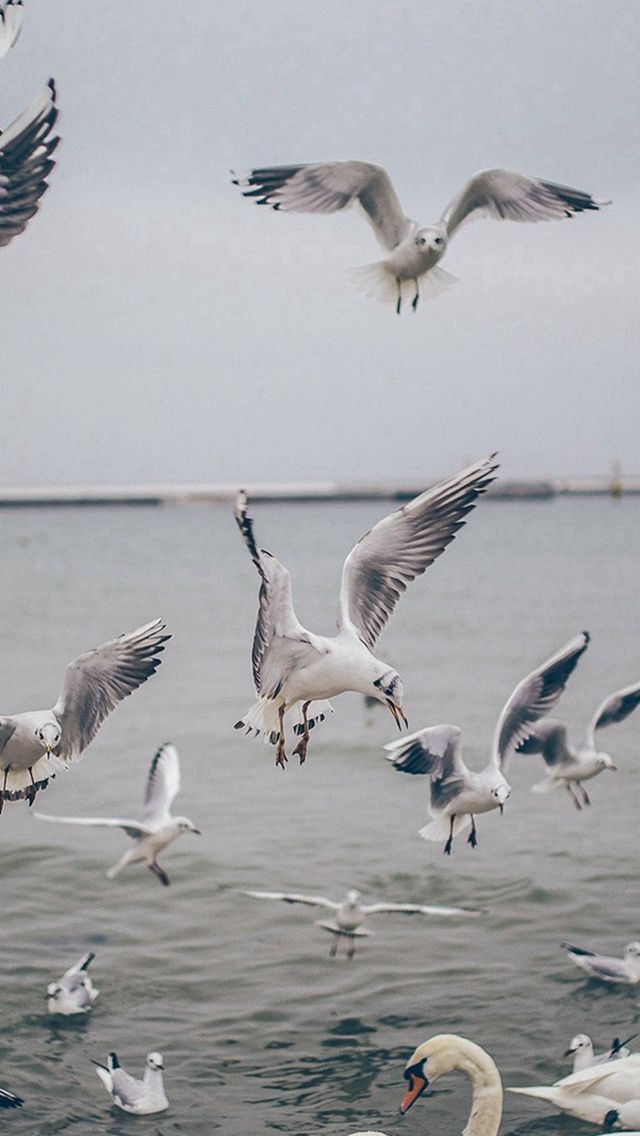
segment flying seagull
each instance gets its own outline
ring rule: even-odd
[[[154,1051],[147,1055],[145,1071],[141,1080],[133,1077],[122,1068],[115,1052],[109,1052],[106,1066],[94,1061],[96,1072],[105,1086],[115,1105],[124,1111],[139,1115],[147,1115],[165,1111],[170,1106],[164,1090],[162,1074],[164,1067],[162,1055]]]
[[[592,979],[598,979],[605,982],[634,985],[640,983],[640,942],[635,941],[625,947],[623,959],[597,954],[591,951],[564,943],[564,947],[572,961]]]
[[[113,879],[126,865],[145,860],[149,868],[166,887],[171,883],[167,874],[157,861],[157,854],[184,832],[201,833],[189,818],[171,815],[171,805],[180,788],[180,765],[178,752],[172,744],[165,744],[158,749],[152,761],[148,775],[141,820],[96,817],[60,817],[37,812],[33,814],[40,819],[58,823],[88,826],[120,828],[136,842],[107,873],[107,877]]]
[[[495,730],[489,762],[480,773],[469,770],[462,758],[460,729],[456,726],[442,725],[427,728],[388,744],[389,759],[397,771],[412,774],[428,774],[431,780],[429,813],[435,819],[418,834],[426,840],[438,841],[446,838],[444,853],[451,854],[454,835],[470,823],[472,828],[467,842],[474,848],[477,844],[475,815],[499,808],[501,812],[511,792],[505,776],[511,756],[520,742],[529,735],[536,720],[556,703],[589,641],[589,633],[583,632],[570,641],[520,682],[503,708]]]
[[[398,671],[372,654],[379,636],[408,583],[423,572],[443,552],[492,480],[496,466],[491,455],[426,491],[380,521],[358,541],[343,565],[336,636],[330,638],[307,631],[299,622],[294,611],[289,573],[272,554],[256,545],[244,490],[237,497],[235,517],[261,579],[258,616],[252,651],[253,675],[258,699],[234,728],[260,734],[277,749],[276,764],[284,767],[287,760],[284,739],[284,715],[291,710],[295,719],[294,729],[301,737],[294,751],[304,763],[311,728],[333,710],[327,699],[350,690],[372,696],[387,706],[398,724],[407,724],[403,708],[403,684]],[[317,703],[310,718],[307,714],[312,703]]]
[[[40,96],[16,118],[6,131],[0,133],[0,247],[7,245],[13,238],[24,230],[31,217],[38,211],[40,199],[48,188],[47,179],[55,164],[52,156],[58,145],[60,138],[51,134],[58,115],[56,103],[57,94],[55,84],[51,78]]]
[[[350,890],[342,901],[336,902],[321,896],[312,896],[276,892],[246,891],[246,895],[257,898],[280,900],[290,904],[296,903],[327,908],[334,912],[333,919],[325,921],[319,921],[317,925],[331,932],[335,937],[330,950],[330,957],[335,957],[341,937],[345,937],[348,941],[347,958],[353,958],[355,953],[355,938],[373,934],[361,926],[368,915],[390,912],[396,913],[450,916],[472,916],[480,914],[476,910],[454,907],[431,906],[408,903],[381,903],[366,905],[361,903],[361,893],[356,890]]]
[[[634,1034],[623,1042],[618,1038],[614,1038],[609,1049],[596,1056],[591,1038],[585,1034],[578,1034],[572,1038],[568,1048],[564,1053],[565,1057],[573,1056],[573,1067],[572,1072],[578,1072],[582,1069],[628,1057],[631,1051],[627,1047],[629,1042],[639,1035]]]
[[[59,697],[52,709],[26,712],[0,718],[0,812],[4,801],[26,799],[31,806],[38,791],[45,789],[50,778],[76,761],[95,736],[102,723],[121,701],[154,674],[161,661],[159,657],[171,635],[163,634],[165,625],[159,620],[155,620],[79,656],[68,665]]]
[[[0,5],[0,60],[5,56],[16,42],[21,32],[22,20],[22,0],[8,0]]]
[[[50,983],[47,988],[48,1010],[50,1014],[58,1014],[66,1016],[89,1013],[100,992],[95,988],[87,972],[89,966],[95,957],[94,952],[89,952],[65,972],[63,976],[56,982]]]
[[[541,753],[548,768],[547,777],[532,788],[536,792],[546,792],[561,786],[566,788],[578,809],[591,803],[582,782],[594,777],[605,769],[616,771],[617,767],[609,755],[596,749],[596,731],[626,719],[640,703],[640,681],[609,695],[599,707],[588,725],[585,742],[578,751],[568,742],[567,729],[563,723],[550,719],[540,721],[528,739],[518,747],[520,753]],[[581,793],[581,801],[572,789],[572,785]]]
[[[459,225],[469,219],[484,216],[505,220],[534,222],[565,218],[584,211],[597,210],[608,202],[594,199],[589,193],[508,170],[488,169],[474,174],[434,225],[424,227],[405,215],[389,175],[384,168],[361,160],[253,169],[232,179],[233,183],[241,187],[245,196],[279,211],[315,213],[334,213],[355,204],[359,206],[388,255],[382,260],[357,270],[365,290],[375,298],[394,302],[399,315],[403,297],[403,285],[413,283],[412,308],[416,310],[420,296],[420,279],[437,290],[456,280],[438,265]]]

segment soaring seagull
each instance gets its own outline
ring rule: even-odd
[[[597,709],[587,728],[585,741],[578,751],[568,740],[567,728],[562,722],[551,719],[541,720],[529,737],[517,748],[520,753],[541,753],[547,767],[547,776],[533,787],[534,792],[545,792],[564,786],[572,798],[577,809],[590,804],[590,798],[582,783],[606,769],[616,772],[617,768],[609,754],[596,750],[596,732],[605,727],[625,720],[640,704],[640,682],[636,682],[609,695]],[[580,792],[581,800],[574,791],[572,785]]]
[[[438,266],[447,249],[449,241],[464,221],[481,216],[523,222],[535,222],[570,217],[577,213],[596,210],[610,202],[596,199],[586,192],[509,170],[491,169],[475,173],[448,206],[435,224],[425,227],[406,216],[387,171],[382,167],[363,161],[342,161],[253,169],[232,179],[233,183],[241,187],[245,196],[279,211],[315,213],[333,213],[354,205],[358,205],[388,255],[382,260],[358,270],[364,290],[379,300],[396,302],[396,311],[400,314],[404,284],[414,282],[412,306],[416,310],[420,296],[420,278],[436,291],[456,279]]]
[[[519,683],[502,709],[494,734],[489,762],[481,772],[474,772],[467,767],[462,758],[461,731],[457,726],[443,725],[427,728],[388,744],[386,748],[395,769],[404,773],[430,775],[430,815],[435,819],[418,834],[426,840],[438,841],[445,838],[444,852],[450,856],[455,834],[470,823],[472,828],[467,842],[474,848],[477,844],[475,815],[499,808],[501,813],[511,791],[505,776],[512,755],[519,743],[529,736],[537,719],[555,705],[578,661],[588,645],[589,635],[585,631],[572,639]]]
[[[327,699],[350,690],[372,696],[387,706],[398,724],[407,724],[403,708],[403,683],[397,671],[372,653],[377,640],[407,584],[423,572],[443,552],[492,480],[496,465],[492,455],[431,488],[379,522],[359,540],[344,562],[337,620],[338,634],[332,638],[311,633],[300,624],[294,611],[289,573],[270,552],[257,548],[244,490],[237,497],[235,516],[261,580],[258,616],[252,651],[253,675],[258,699],[234,728],[261,734],[268,743],[277,746],[276,764],[282,767],[286,764],[284,718],[289,710],[294,716],[294,731],[301,735],[294,752],[304,763],[311,728],[333,710]],[[317,702],[310,717],[308,707]]]
[[[0,812],[4,802],[26,798],[31,806],[37,793],[47,787],[49,779],[78,759],[95,736],[102,723],[121,701],[154,674],[161,661],[160,655],[171,635],[163,634],[165,627],[161,620],[155,620],[79,656],[68,665],[60,694],[52,709],[25,712],[0,718]]]

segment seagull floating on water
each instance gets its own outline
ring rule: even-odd
[[[241,187],[245,196],[276,210],[309,213],[333,213],[358,204],[369,222],[378,241],[388,254],[385,259],[357,270],[365,290],[375,298],[395,303],[399,315],[401,308],[404,285],[413,284],[412,308],[416,310],[420,296],[420,280],[436,291],[456,281],[438,265],[460,224],[472,218],[482,216],[521,222],[536,222],[570,217],[577,213],[596,210],[610,202],[596,199],[586,192],[504,169],[487,169],[474,174],[434,225],[424,227],[406,216],[387,171],[382,167],[363,161],[338,162],[259,168],[233,178],[233,183]]]
[[[577,751],[568,741],[567,728],[563,723],[552,719],[540,721],[530,736],[519,748],[520,753],[541,753],[548,768],[548,773],[544,780],[533,786],[533,792],[546,792],[564,785],[578,810],[591,803],[582,782],[596,776],[605,769],[616,771],[617,767],[609,755],[596,749],[596,732],[604,727],[624,721],[640,704],[640,683],[637,682],[608,696],[598,708],[588,726],[584,745]],[[577,797],[572,785],[580,792],[582,800]]]
[[[585,1034],[578,1034],[572,1038],[568,1048],[564,1053],[565,1057],[573,1056],[573,1073],[578,1072],[582,1069],[629,1057],[631,1052],[627,1047],[629,1042],[639,1035],[634,1034],[623,1042],[618,1038],[614,1038],[609,1049],[596,1056],[591,1038]]]
[[[379,903],[367,905],[361,903],[361,893],[353,888],[340,903],[321,896],[312,896],[290,893],[255,891],[247,891],[243,894],[253,897],[329,908],[335,913],[332,920],[320,921],[316,924],[336,936],[330,950],[330,957],[335,957],[341,937],[345,937],[348,941],[347,958],[353,958],[355,953],[355,938],[372,935],[372,932],[362,928],[362,924],[368,916],[380,913],[420,914],[442,916],[474,916],[480,914],[477,910],[455,907],[449,907],[403,903]]]
[[[451,854],[454,836],[470,823],[472,828],[467,842],[474,848],[477,844],[475,815],[498,808],[502,811],[511,791],[505,776],[511,755],[533,728],[533,723],[556,703],[589,641],[588,633],[583,632],[568,643],[519,683],[501,712],[494,735],[491,756],[487,766],[479,773],[469,770],[462,758],[460,728],[450,725],[441,725],[420,730],[385,746],[395,770],[410,774],[426,774],[430,776],[430,814],[435,819],[418,833],[425,840],[438,841],[446,838],[444,853]]]
[[[518,1087],[510,1088],[506,1091],[545,1100],[557,1109],[596,1125],[610,1129],[614,1127],[631,1128],[640,1126],[640,1055],[632,1054],[623,1060],[605,1063],[583,1069],[557,1081],[552,1086]]]
[[[67,1016],[88,1013],[92,1007],[99,994],[99,990],[95,988],[87,972],[89,966],[96,956],[93,952],[89,952],[63,974],[62,978],[55,982],[50,983],[47,988],[48,1008],[49,1013]]]
[[[162,1055],[154,1051],[147,1055],[145,1071],[142,1079],[136,1079],[122,1068],[115,1052],[109,1052],[106,1067],[94,1061],[96,1072],[105,1086],[115,1105],[124,1111],[139,1115],[147,1115],[165,1111],[170,1106],[164,1090],[162,1074],[164,1067]]]
[[[398,671],[372,654],[376,642],[407,584],[420,574],[446,549],[479,497],[491,483],[496,465],[492,455],[429,489],[380,521],[357,542],[344,563],[339,602],[338,635],[330,638],[312,633],[300,624],[294,611],[289,573],[271,553],[257,548],[244,490],[238,494],[235,517],[261,579],[258,616],[252,651],[253,675],[258,699],[234,728],[263,735],[265,741],[277,746],[276,764],[284,767],[287,760],[284,738],[284,715],[291,710],[295,719],[294,729],[301,737],[294,751],[304,763],[311,728],[333,710],[327,699],[350,690],[372,696],[388,707],[398,725],[407,723],[403,707],[403,684]],[[317,703],[310,718],[307,714],[312,703]]]
[[[76,761],[95,736],[102,723],[121,701],[153,675],[161,661],[159,657],[171,635],[163,635],[164,625],[161,620],[155,620],[79,656],[68,665],[60,695],[52,709],[26,712],[0,718],[0,812],[4,801],[27,799],[31,806],[38,792],[46,788],[50,779]]]
[[[618,983],[634,985],[640,983],[640,942],[634,941],[625,947],[623,959],[601,955],[588,950],[565,943],[563,945],[572,961],[592,978],[612,983]]]
[[[23,11],[22,0],[8,0],[0,5],[0,60],[5,56],[16,42],[20,34],[22,26],[22,15]]]
[[[117,863],[107,871],[107,877],[113,879],[126,865],[145,860],[149,868],[166,887],[171,883],[167,874],[157,861],[158,854],[184,832],[200,834],[200,830],[187,817],[171,815],[171,805],[180,788],[180,765],[178,752],[173,745],[165,744],[158,749],[151,763],[147,781],[141,820],[97,817],[61,817],[35,812],[35,816],[42,820],[59,823],[88,826],[120,828],[135,841],[135,846],[126,852]]]

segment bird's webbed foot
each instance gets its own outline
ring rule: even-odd
[[[170,885],[170,880],[167,874],[157,862],[153,862],[148,865],[149,868],[165,887]]]
[[[277,746],[276,758],[275,761],[276,767],[285,768],[288,762],[288,758],[285,749],[283,736],[280,735]]]
[[[468,837],[467,842],[472,848],[476,848],[478,843],[477,836],[477,832],[474,819],[472,817],[472,826],[471,831]]]

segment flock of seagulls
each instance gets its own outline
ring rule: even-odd
[[[330,700],[350,690],[387,707],[400,730],[407,725],[402,677],[392,665],[376,656],[377,642],[405,588],[445,551],[495,477],[497,464],[492,454],[444,480],[382,519],[356,543],[343,564],[336,635],[329,638],[306,629],[295,615],[289,572],[271,553],[257,546],[245,492],[238,493],[234,515],[260,579],[259,608],[251,656],[256,700],[235,726],[275,747],[277,767],[287,765],[287,721],[297,740],[291,753],[305,763],[312,729],[334,712]],[[371,295],[394,303],[399,315],[407,295],[416,311],[422,290],[435,292],[455,280],[439,265],[460,225],[479,216],[522,222],[561,219],[610,204],[583,191],[508,170],[492,169],[474,174],[433,225],[423,226],[406,216],[387,171],[362,160],[256,168],[233,179],[246,196],[277,211],[328,213],[359,206],[386,254],[382,260],[358,270],[359,281]],[[419,833],[427,841],[444,841],[444,852],[450,855],[456,834],[469,827],[468,844],[478,846],[476,816],[498,809],[501,813],[512,792],[506,778],[513,754],[541,754],[548,772],[536,792],[565,786],[578,810],[591,802],[583,783],[616,764],[596,747],[597,732],[628,717],[640,703],[640,682],[614,692],[597,709],[580,750],[571,746],[565,725],[549,717],[590,640],[582,631],[520,681],[499,714],[486,767],[477,773],[463,762],[460,729],[453,725],[428,726],[386,745],[387,757],[397,772],[428,777],[430,822]],[[51,708],[0,716],[0,807],[23,799],[31,807],[40,791],[81,757],[110,713],[157,671],[169,636],[158,618],[83,654],[69,663],[57,700]],[[608,1050],[596,1055],[589,1035],[576,1034],[564,1055],[573,1058],[573,1072],[549,1086],[515,1087],[508,1091],[544,1100],[561,1111],[606,1128],[640,1124],[640,1056],[616,1037]],[[41,94],[0,135],[0,245],[6,245],[27,227],[48,187],[60,138],[53,132],[58,117],[56,85],[50,79]],[[134,843],[106,873],[111,880],[130,864],[144,863],[165,887],[171,882],[157,856],[182,834],[201,832],[190,819],[170,811],[180,788],[180,760],[175,746],[166,742],[152,758],[139,818],[68,816],[34,813],[48,823],[121,829]],[[502,1115],[502,1082],[494,1061],[478,1044],[453,1034],[440,1034],[417,1047],[407,1064],[400,1112],[405,1114],[438,1078],[458,1069],[470,1078],[473,1097],[465,1136],[496,1136]],[[477,917],[475,909],[397,902],[365,903],[354,888],[340,901],[300,893],[247,891],[246,896],[323,908],[331,913],[317,925],[332,934],[331,958],[345,939],[347,958],[354,958],[357,939],[371,934],[364,921],[379,913],[450,917]],[[168,1110],[161,1053],[149,1052],[141,1080],[126,1072],[113,1050],[95,1069],[116,1108],[135,1115],[150,1115]],[[46,988],[49,1014],[68,1018],[90,1013],[99,995],[88,971],[95,956],[89,951]],[[632,942],[618,959],[566,944],[567,957],[593,980],[629,985],[640,984],[640,943]],[[22,0],[0,0],[0,60],[14,46],[21,32]],[[0,1109],[20,1108],[23,1098],[1,1089]],[[385,1136],[364,1131],[351,1136]]]

